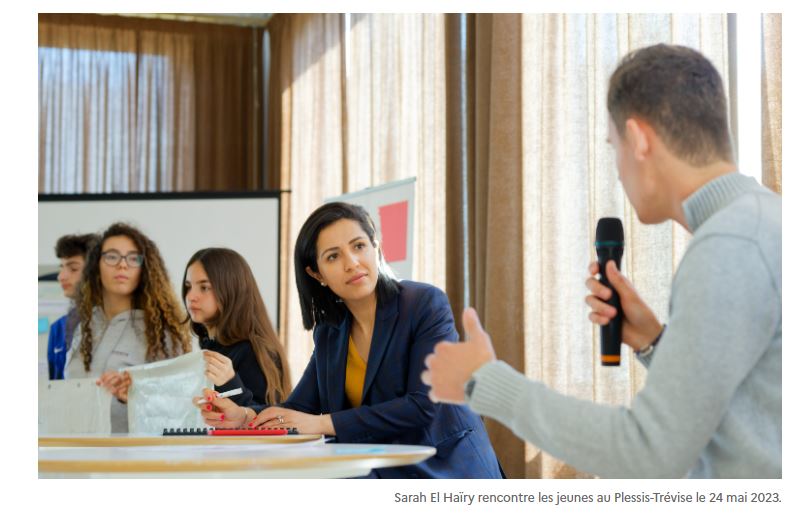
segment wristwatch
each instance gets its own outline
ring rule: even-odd
[[[465,398],[467,401],[470,399],[474,389],[476,382],[476,381],[472,376],[466,383],[464,387],[464,394]]]
[[[649,356],[653,353],[655,347],[653,343],[650,343],[650,344],[641,350],[635,353],[640,357],[645,358]]]
[[[666,328],[666,324],[664,324],[660,332],[652,342],[647,346],[641,350],[636,353],[639,357],[644,358],[650,356],[653,352],[655,347],[658,343],[664,332]]]

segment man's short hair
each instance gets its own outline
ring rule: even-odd
[[[695,50],[682,46],[660,44],[633,51],[624,57],[610,78],[607,102],[607,109],[620,135],[624,134],[625,121],[632,117],[641,118],[653,127],[669,149],[678,157],[695,166],[702,166],[718,160],[733,161],[732,145],[728,126],[727,103],[721,77],[711,62]]]
[[[80,255],[85,258],[88,252],[98,241],[98,235],[93,233],[88,234],[76,235],[65,235],[59,238],[55,247],[56,256],[60,259],[67,258]]]

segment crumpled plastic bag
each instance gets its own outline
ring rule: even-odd
[[[128,417],[129,433],[161,433],[166,428],[198,428],[206,426],[198,408],[192,401],[193,396],[201,396],[204,388],[212,388],[212,384],[205,374],[205,364],[202,352],[196,351],[171,359],[131,367],[125,369],[131,376],[132,381],[128,394]]]

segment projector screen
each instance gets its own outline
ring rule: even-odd
[[[54,250],[57,239],[66,234],[101,232],[113,222],[126,222],[135,226],[156,243],[165,262],[171,282],[179,299],[183,273],[187,261],[197,250],[207,247],[228,247],[240,253],[250,265],[274,326],[278,332],[279,296],[279,251],[280,205],[278,192],[248,192],[242,193],[100,194],[72,195],[40,195],[38,206],[38,254],[40,274],[57,270],[58,262]]]

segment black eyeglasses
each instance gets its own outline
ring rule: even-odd
[[[144,256],[138,253],[130,253],[124,256],[114,250],[100,253],[105,264],[112,266],[117,266],[124,258],[128,266],[133,267],[140,267],[144,261]]]

